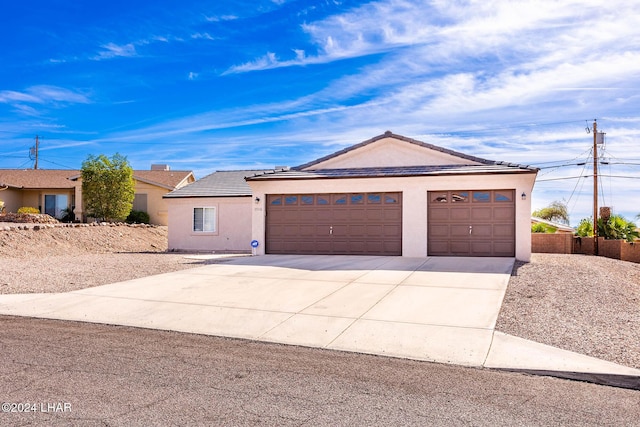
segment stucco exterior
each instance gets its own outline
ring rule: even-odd
[[[402,192],[403,200],[402,255],[409,257],[427,257],[427,192],[443,190],[488,190],[515,189],[516,199],[516,259],[529,262],[531,255],[531,224],[530,220],[531,204],[531,193],[535,178],[535,174],[517,174],[515,175],[487,175],[416,177],[317,180],[291,181],[251,181],[250,185],[256,197],[260,198],[260,203],[253,206],[252,229],[251,238],[257,240],[261,243],[257,250],[256,254],[264,254],[265,226],[266,222],[265,207],[266,194],[328,193],[337,192],[343,193],[354,192]],[[521,193],[526,194],[526,199],[522,200]]]
[[[383,135],[288,171],[278,172],[247,180],[254,197],[260,198],[260,203],[253,206],[251,238],[259,241],[258,254],[265,254],[266,218],[266,194],[359,193],[402,192],[402,255],[408,257],[426,257],[428,253],[428,191],[470,190],[515,190],[515,257],[523,261],[529,261],[531,256],[531,235],[530,230],[531,194],[537,173],[536,169],[478,158],[421,142],[387,132]],[[422,172],[406,169],[413,166],[423,167]],[[364,173],[370,176],[357,177]]]
[[[241,197],[208,197],[164,199],[168,202],[168,246],[169,250],[201,252],[251,252],[251,227],[253,200],[251,196],[243,196]],[[212,207],[216,209],[216,232],[193,232],[194,211],[195,207],[208,208]]]
[[[147,194],[147,202],[146,211],[149,215],[150,219],[150,223],[158,225],[168,225],[168,207],[166,201],[162,197],[170,191],[165,188],[150,184],[134,179],[135,185],[135,194]]]

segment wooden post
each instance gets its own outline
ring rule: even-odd
[[[597,124],[596,119],[594,119],[593,128],[593,176],[594,180],[593,189],[593,223],[594,245],[594,255],[598,255],[598,226],[597,222],[598,218],[598,183],[597,179],[598,171],[597,136]]]

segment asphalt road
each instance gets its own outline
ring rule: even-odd
[[[93,324],[0,316],[0,400],[3,404],[0,425],[22,426],[39,425],[125,426],[174,425],[374,426],[411,425],[463,426],[530,425],[640,425],[640,392],[573,381],[356,354],[188,334]]]

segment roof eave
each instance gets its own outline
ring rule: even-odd
[[[382,175],[346,175],[342,176],[320,175],[313,175],[279,176],[270,176],[264,175],[246,178],[247,181],[271,181],[302,180],[327,179],[357,179],[386,178],[428,177],[431,176],[453,176],[486,175],[528,174],[537,174],[538,170],[522,169],[513,169],[515,170],[495,171],[478,171],[470,172],[448,171],[443,171],[421,174],[412,174],[408,173],[404,174]]]

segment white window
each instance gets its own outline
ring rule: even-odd
[[[194,208],[193,232],[216,232],[216,207],[204,207],[202,208]]]

